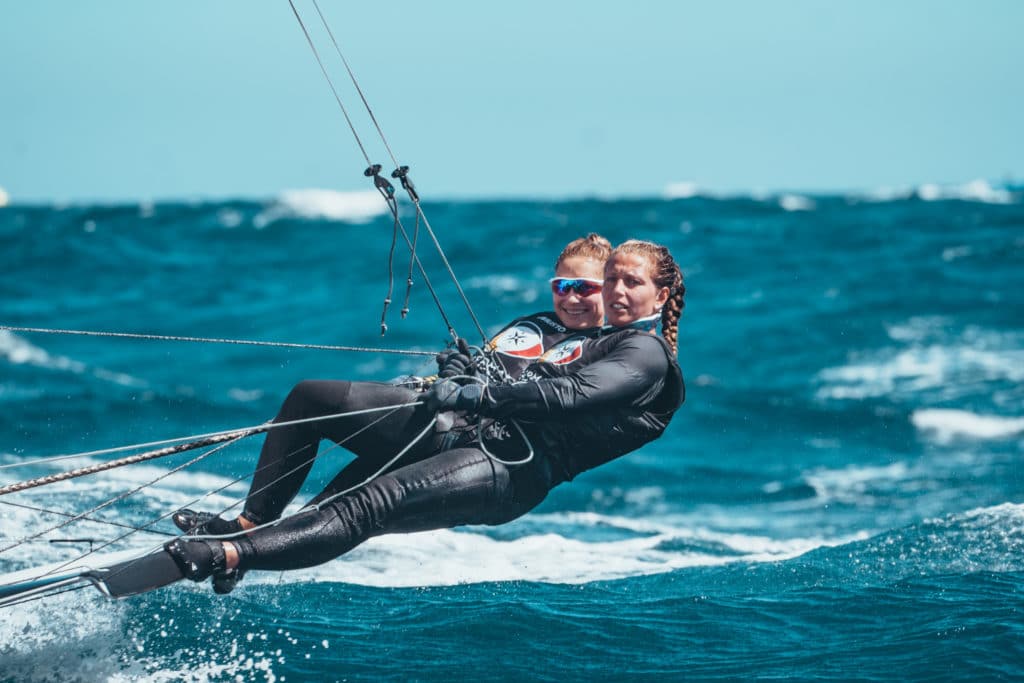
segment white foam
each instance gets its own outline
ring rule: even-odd
[[[856,201],[879,202],[886,202],[909,198],[913,193],[913,188],[909,186],[884,186],[861,193],[855,193],[846,196],[848,200]]]
[[[1012,339],[999,340],[997,335],[989,339],[978,330],[969,330],[953,345],[933,344],[918,346],[903,350],[885,349],[869,354],[866,358],[842,366],[822,369],[815,378],[822,383],[816,394],[819,399],[861,399],[886,395],[896,392],[913,392],[939,388],[946,392],[956,391],[957,385],[967,382],[1008,380],[1016,382],[1024,381],[1024,350],[1013,348],[977,348],[986,344],[1013,343]],[[890,336],[909,340],[926,335],[926,331],[910,326],[890,327]]]
[[[6,207],[9,203],[9,194],[0,186],[0,207]]]
[[[1000,439],[1024,432],[1024,417],[1013,417],[981,415],[967,411],[951,409],[925,409],[915,411],[910,420],[916,428],[931,435],[940,443],[948,443],[957,438],[992,439]]]
[[[238,227],[243,223],[244,217],[242,213],[233,209],[224,208],[217,212],[217,219],[220,225],[226,228],[231,229]]]
[[[953,516],[952,519],[971,520],[981,520],[986,522],[996,519],[1001,519],[1010,518],[1019,523],[1024,523],[1024,504],[1014,503],[1008,502],[993,506],[977,508]],[[934,522],[939,520],[928,520]],[[1018,533],[1024,530],[1020,529]]]
[[[881,466],[850,466],[838,469],[820,468],[804,473],[803,480],[814,489],[817,499],[824,502],[837,502],[857,504],[870,504],[873,499],[872,491],[891,488],[893,484],[905,482],[917,475],[906,463],[898,462]]]
[[[13,364],[20,365],[31,365],[48,369],[67,370],[77,374],[85,372],[86,368],[85,364],[63,356],[52,356],[41,348],[33,345],[26,340],[7,330],[0,330],[0,357]]]
[[[299,582],[313,581],[349,583],[381,587],[441,586],[484,582],[531,581],[561,584],[577,584],[661,573],[685,567],[722,565],[734,562],[764,562],[788,559],[825,545],[834,545],[847,541],[816,538],[775,539],[764,536],[720,532],[703,528],[683,528],[648,521],[604,516],[593,513],[573,513],[546,516],[548,520],[587,525],[602,525],[647,534],[641,537],[601,542],[586,541],[553,533],[531,535],[504,541],[474,532],[443,530],[413,534],[390,535],[374,538],[339,560],[299,572],[288,572],[284,579]],[[667,542],[713,543],[724,551],[717,553],[661,548]],[[254,574],[254,582],[279,582],[279,575]]]
[[[466,289],[485,289],[491,298],[513,298],[517,301],[525,303],[532,303],[538,299],[538,290],[533,283],[528,283],[515,276],[504,274],[493,274],[484,276],[474,276],[465,281]]]
[[[989,182],[983,179],[977,179],[961,184],[924,183],[916,187],[908,185],[900,186],[885,186],[862,192],[846,194],[847,201],[885,202],[902,200],[914,197],[924,201],[956,200],[1000,204],[1013,203],[1017,198],[1012,191],[993,187]]]
[[[51,354],[7,330],[0,330],[0,358],[16,365],[29,365],[52,370],[65,371],[80,375],[90,373],[98,379],[130,387],[145,387],[149,385],[146,381],[127,374],[99,368],[90,368],[84,363],[65,356]]]
[[[376,190],[346,192],[324,189],[300,189],[286,191],[267,209],[256,216],[253,221],[255,228],[261,229],[277,220],[287,217],[296,217],[310,219],[323,219],[353,223],[365,223],[387,212],[387,205]]]
[[[270,652],[265,646],[266,634],[232,637],[227,648],[206,648],[204,634],[221,629],[215,609],[205,611],[205,620],[176,620],[159,609],[141,616],[133,615],[128,607],[111,602],[97,606],[97,593],[91,589],[56,595],[43,600],[6,608],[0,623],[0,673],[4,680],[77,682],[180,681],[243,680],[272,682],[278,680],[272,667],[285,662],[281,650]],[[167,650],[161,641],[182,634],[193,646],[163,654],[149,655],[150,650]],[[289,638],[294,646],[300,642],[297,638]]]
[[[950,262],[973,255],[973,248],[968,245],[957,245],[957,246],[945,248],[942,253],[942,259],[946,262]]]
[[[778,202],[781,208],[789,212],[802,211],[811,211],[816,208],[816,204],[812,199],[800,195],[790,194],[784,194],[779,197]]]
[[[251,402],[260,400],[265,394],[264,390],[260,389],[254,389],[248,390],[236,387],[230,389],[228,392],[229,397],[240,402]]]
[[[688,199],[702,195],[701,189],[697,183],[690,181],[670,182],[665,188],[662,196],[666,199]]]
[[[918,198],[924,201],[957,200],[999,204],[1006,204],[1013,203],[1014,199],[1013,193],[1007,190],[993,188],[985,179],[977,179],[960,185],[923,184],[918,187],[915,192]]]

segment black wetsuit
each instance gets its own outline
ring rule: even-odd
[[[331,439],[359,457],[341,471],[311,502],[317,503],[364,481],[403,449],[433,418],[420,405],[391,412],[381,412],[302,424],[270,431],[263,446],[243,512],[245,517],[258,524],[277,519],[298,492],[311,469],[322,439]],[[571,330],[562,325],[554,312],[541,312],[512,320],[488,344],[489,354],[474,357],[479,373],[495,384],[518,380],[532,363],[551,354],[558,355],[565,341],[571,346],[581,340],[599,335],[601,329]],[[283,422],[324,415],[347,413],[370,408],[405,404],[417,401],[421,393],[405,386],[381,383],[324,380],[304,381],[295,386],[283,404],[274,422]],[[418,442],[397,464],[403,466],[452,446],[468,424],[460,419],[456,424],[456,434],[430,433]]]
[[[659,436],[685,397],[681,372],[665,342],[652,335],[627,329],[596,337],[585,336],[562,350],[522,369],[523,383],[488,387],[480,413],[488,418],[484,442],[503,455],[520,458],[526,451],[517,430],[509,428],[508,420],[517,419],[533,445],[535,456],[528,464],[513,467],[499,463],[479,449],[475,428],[458,430],[452,448],[436,451],[454,440],[443,433],[417,444],[397,466],[366,484],[323,505],[237,539],[241,569],[285,570],[316,565],[343,554],[374,535],[452,527],[467,524],[498,524],[514,520],[540,503],[552,487],[582,472],[635,449]],[[382,452],[394,453],[431,419],[421,405],[393,414],[363,434],[350,438],[353,428],[378,418],[364,416],[344,423],[336,433],[330,425],[315,428],[326,437],[341,441],[361,459],[382,464]],[[319,410],[341,412],[338,407],[357,408],[355,401],[373,400],[387,406],[418,395],[407,389],[385,385],[303,382],[292,394],[320,398]],[[286,495],[267,495],[276,485],[251,496],[245,514],[256,522],[267,521],[284,509]],[[286,436],[293,428],[272,431],[263,450],[280,448],[277,439],[289,440],[286,450],[302,440],[316,448],[315,431],[298,438]],[[280,420],[295,419],[286,400]],[[348,384],[347,390],[337,392],[326,384]],[[318,499],[345,483],[336,480]]]

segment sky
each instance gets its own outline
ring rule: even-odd
[[[399,162],[408,165],[424,198],[659,196],[673,183],[689,182],[721,192],[803,191],[818,192],[1024,178],[1024,3],[1013,0],[776,0],[630,0],[518,0],[514,3],[318,0]],[[265,198],[298,188],[367,189],[364,158],[286,0],[104,0],[0,0],[0,184],[13,202],[112,201],[212,198]],[[296,1],[372,161],[393,166],[309,0]]]

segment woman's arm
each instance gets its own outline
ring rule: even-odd
[[[549,418],[578,411],[630,407],[639,407],[652,400],[662,391],[669,369],[669,362],[664,345],[652,335],[635,333],[616,333],[622,335],[608,354],[594,362],[580,366],[578,370],[567,375],[509,385],[489,386],[481,395],[479,414],[496,417]]]

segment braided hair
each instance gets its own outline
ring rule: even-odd
[[[612,251],[611,256],[618,254],[631,254],[640,256],[647,261],[653,282],[658,287],[668,287],[669,296],[661,311],[662,334],[674,353],[678,353],[677,345],[678,335],[678,323],[685,306],[685,286],[682,272],[667,247],[652,242],[639,240],[629,240],[619,245]]]
[[[567,244],[556,261],[555,266],[556,270],[565,259],[578,256],[595,260],[603,266],[612,252],[612,245],[607,239],[596,233],[589,233],[584,237],[580,237]]]

